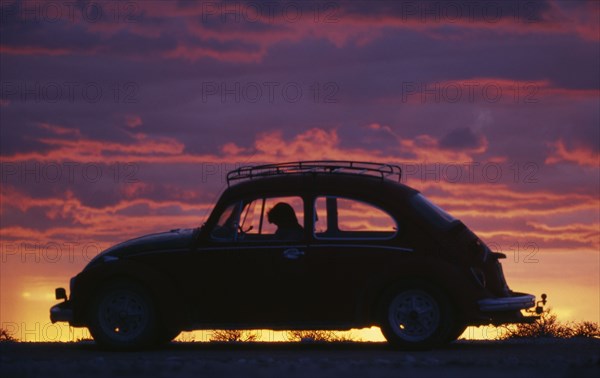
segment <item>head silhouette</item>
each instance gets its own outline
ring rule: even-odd
[[[297,226],[298,224],[297,218],[294,210],[288,203],[280,202],[275,205],[268,213],[268,219],[269,223],[273,223],[279,227],[284,227]]]

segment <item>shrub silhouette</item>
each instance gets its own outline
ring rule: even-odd
[[[0,328],[0,342],[16,342],[17,340],[9,331],[3,328]]]
[[[341,342],[360,341],[351,336],[341,335],[338,332],[322,330],[293,330],[287,332],[287,337],[289,341],[304,342]],[[214,330],[210,338],[210,341],[217,342],[255,342],[259,341],[259,336],[258,332],[239,330]]]
[[[258,335],[256,332],[239,330],[214,330],[210,338],[210,341],[217,342],[254,342],[258,340]]]
[[[572,333],[571,337],[596,337],[596,338],[600,337],[600,328],[598,323],[588,321],[579,322],[574,324],[572,328]]]
[[[293,330],[288,332],[288,338],[290,341],[307,342],[342,342],[361,341],[355,339],[352,335],[346,336],[333,331],[315,330]]]
[[[571,322],[563,323],[559,321],[556,314],[552,313],[551,308],[541,314],[540,318],[533,323],[528,323],[507,326],[503,327],[508,331],[502,339],[531,338],[562,338],[585,337],[600,337],[600,328],[597,323],[588,321],[578,322]]]

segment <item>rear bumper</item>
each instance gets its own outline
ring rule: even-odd
[[[73,311],[71,305],[69,301],[65,301],[50,308],[50,319],[52,323],[60,322],[64,322],[73,323]]]
[[[520,310],[527,309],[535,306],[535,296],[530,294],[520,294],[515,296],[495,298],[488,298],[477,301],[480,311],[485,312],[498,312]]]

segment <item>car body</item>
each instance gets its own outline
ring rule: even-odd
[[[391,344],[406,348],[427,348],[454,340],[470,325],[529,322],[536,318],[522,315],[522,310],[536,306],[534,295],[513,292],[507,286],[499,260],[506,256],[492,251],[461,222],[434,205],[416,190],[400,182],[400,167],[385,164],[330,161],[310,161],[239,168],[229,173],[227,186],[204,225],[196,229],[180,229],[145,236],[113,246],[97,256],[71,281],[69,298],[63,288],[57,289],[57,299],[65,300],[51,308],[51,321],[66,321],[77,327],[88,327],[97,343],[112,348],[129,349],[171,340],[182,330],[211,329],[303,329],[340,330],[378,326]],[[295,231],[291,231],[275,216],[290,218]]]

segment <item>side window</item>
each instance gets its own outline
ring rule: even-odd
[[[394,219],[388,213],[373,205],[357,200],[345,198],[329,196],[323,196],[317,198],[315,202],[315,226],[314,233],[316,238],[321,239],[388,239],[393,237],[397,231],[397,225]]]
[[[287,197],[268,197],[255,199],[248,201],[240,201],[228,206],[220,217],[217,224],[211,233],[212,238],[219,241],[290,241],[304,239],[304,207],[302,198],[293,196]]]
[[[231,241],[237,239],[239,232],[239,223],[241,211],[243,207],[243,202],[239,201],[229,205],[220,216],[218,222],[211,232],[211,237],[216,240],[225,241]]]

